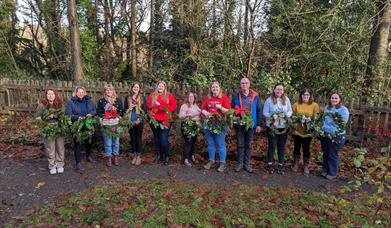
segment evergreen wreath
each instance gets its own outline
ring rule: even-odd
[[[220,134],[223,130],[226,123],[222,117],[217,114],[212,114],[208,116],[205,122],[205,129],[208,129],[211,133],[216,134]]]
[[[271,115],[268,119],[270,122],[270,134],[274,136],[276,135],[280,135],[286,133],[289,128],[291,124],[291,119],[282,111],[275,111],[275,112],[271,114]],[[280,123],[283,124],[285,124],[285,127],[283,131],[279,131],[277,127],[276,129],[276,125]]]
[[[90,144],[92,142],[92,138],[96,130],[96,126],[98,125],[98,121],[96,118],[92,117],[85,117],[73,123],[71,128],[71,132],[74,139],[75,139],[77,143],[83,143],[87,141],[87,139]]]
[[[187,118],[183,120],[182,120],[180,125],[182,134],[185,138],[190,139],[198,136],[201,128],[200,129],[200,124],[198,121],[190,119],[191,118]]]
[[[49,140],[53,140],[59,137],[64,136],[70,133],[69,129],[72,124],[71,118],[69,116],[65,115],[64,111],[60,109],[47,109],[42,113],[42,118],[38,121],[37,126],[39,127],[41,134]],[[51,119],[50,116],[54,116]]]
[[[235,106],[235,108],[233,109],[231,109],[227,112],[226,113],[227,122],[229,126],[244,126],[246,131],[251,127],[254,125],[253,120],[251,117],[251,113],[244,107]]]

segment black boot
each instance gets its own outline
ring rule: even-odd
[[[164,161],[164,165],[167,166],[169,163],[169,156],[166,156]]]
[[[154,163],[159,164],[160,162],[160,154],[158,151],[155,155]]]

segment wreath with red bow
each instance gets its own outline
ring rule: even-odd
[[[230,109],[226,114],[227,118],[227,123],[228,121],[229,126],[244,126],[246,131],[251,127],[254,125],[253,120],[252,120],[250,111],[248,111],[245,107],[241,107],[237,105],[236,104],[234,109]]]

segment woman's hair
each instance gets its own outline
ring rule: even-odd
[[[104,86],[104,97],[106,100],[107,101],[111,104],[115,104],[114,103],[117,97],[115,90],[116,89],[112,86],[114,85],[108,84]],[[113,91],[113,95],[110,97],[107,96],[106,93],[107,90],[111,90]]]
[[[165,88],[164,89],[163,94],[162,92],[162,97],[166,99],[167,103],[168,101],[167,87],[165,81],[160,81],[156,83],[155,90],[153,94],[152,101],[152,103],[156,103],[155,102],[159,94],[158,92],[158,88],[159,84],[163,84]]]
[[[195,103],[196,105],[196,99],[197,97],[195,93],[191,91],[188,93],[187,99],[186,97],[185,103],[186,103],[189,108],[190,106],[189,98],[190,94],[193,94],[194,98],[193,106]]]
[[[87,91],[86,91],[85,87],[84,87],[80,85],[78,85],[77,87],[76,85],[74,92],[73,91],[73,96],[76,96],[77,91],[80,90],[84,90],[85,94],[86,95],[87,95]]]
[[[128,101],[127,99],[128,105],[128,107],[130,107],[132,103],[133,104],[137,105],[141,107],[142,102],[143,104],[143,99],[141,99],[142,95],[142,91],[141,84],[138,82],[133,82],[130,88],[130,96],[128,96]],[[138,85],[140,89],[134,100],[133,97],[136,94],[133,91],[133,87],[136,85]]]
[[[213,96],[212,90],[212,86],[215,84],[218,84],[220,88],[219,94],[216,96],[219,98],[221,98],[222,92],[221,86],[219,82],[217,81],[213,81],[211,85],[210,84],[209,93],[209,97],[212,98]]]
[[[281,100],[283,105],[287,104],[286,103],[285,87],[284,86],[282,83],[278,83],[274,86],[273,91],[271,96],[273,103],[273,104],[277,104],[277,95],[276,97],[274,90],[277,88],[275,87],[282,86],[284,88],[284,92],[281,96]]]
[[[313,100],[313,96],[310,90],[311,89],[305,88],[303,88],[300,92],[299,96],[298,103],[301,104],[303,103],[302,94],[303,96],[306,92],[310,94],[310,98],[309,99],[308,104],[312,104]]]
[[[342,106],[342,102],[343,100],[341,95],[339,94],[341,93],[335,92],[333,94],[332,92],[330,96],[329,97],[328,102],[327,109],[331,109],[332,108],[331,99],[332,95],[337,94],[339,96],[340,100],[339,104],[336,105],[336,108],[340,108]]]
[[[63,102],[62,98],[57,91],[57,90],[50,88],[48,88],[43,94],[41,100],[42,105],[47,109],[50,108],[58,109],[62,108],[63,104]],[[54,98],[53,104],[50,104],[49,100],[47,99],[47,95],[48,91],[53,91],[53,92],[55,96],[55,100]]]

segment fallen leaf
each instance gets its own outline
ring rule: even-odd
[[[38,189],[45,185],[45,182],[39,182],[36,186],[35,188]]]

